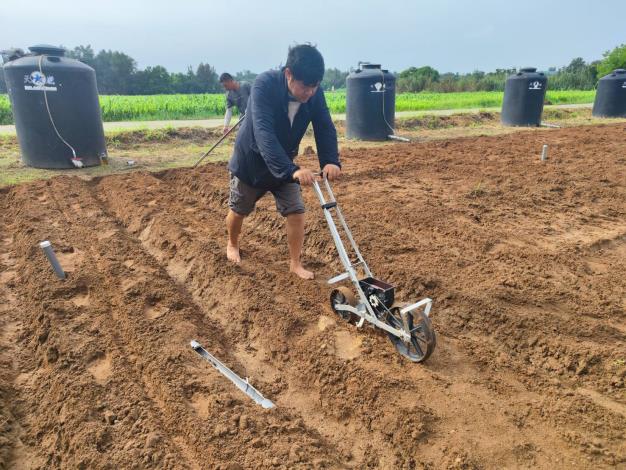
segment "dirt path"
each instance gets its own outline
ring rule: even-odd
[[[222,127],[224,122],[223,118],[212,118],[214,119],[191,120],[173,120],[151,121],[137,121],[107,122],[103,123],[105,131],[117,131],[133,129],[156,129],[190,127],[213,128]],[[414,111],[399,111],[395,113],[397,118],[415,117],[427,115],[440,116],[448,116],[456,114],[478,113],[482,111],[499,112],[500,108],[497,107],[493,108],[458,109],[438,110]],[[545,106],[545,110],[556,109],[577,109],[592,108],[592,103],[586,103],[582,104],[550,105]],[[16,131],[14,125],[0,125],[0,135],[15,135]],[[333,120],[345,120],[345,114],[333,114]]]
[[[284,225],[267,197],[247,222],[242,266],[227,265],[223,253],[227,174],[223,163],[198,169],[111,176],[92,181],[63,177],[4,190],[0,194],[0,291],[7,300],[0,308],[0,467],[108,467],[223,468],[608,468],[626,466],[626,399],[624,392],[626,348],[626,165],[623,137],[626,125],[616,125],[392,146],[369,150],[345,149],[343,156],[346,178],[336,186],[337,196],[374,273],[397,286],[400,299],[433,298],[438,347],[428,364],[414,365],[401,358],[384,335],[340,322],[328,308],[326,279],[339,271],[333,246],[310,191],[304,190],[309,211],[305,259],[318,273],[317,281],[303,282],[287,274]],[[276,410],[262,411],[199,358],[187,345],[195,338],[276,403]],[[51,239],[69,276],[64,282],[55,279],[36,243]],[[538,162],[541,144],[550,143],[550,161]]]

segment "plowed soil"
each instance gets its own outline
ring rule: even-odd
[[[438,336],[438,346],[427,364],[413,364],[399,355],[384,334],[342,322],[329,308],[327,279],[340,272],[334,246],[311,188],[303,189],[308,211],[304,262],[316,271],[316,281],[301,281],[288,273],[284,223],[267,196],[245,224],[242,265],[229,265],[224,254],[228,179],[226,165],[111,176],[89,181],[73,177],[60,177],[1,190],[0,203],[0,468],[546,468],[626,468],[626,124],[610,125],[347,150],[342,153],[345,177],[335,185],[336,195],[371,268],[378,277],[397,286],[396,296],[403,300],[435,299],[431,317]],[[262,410],[190,349],[194,338],[277,404],[276,410]],[[69,278],[57,280],[37,244],[50,239]],[[550,145],[548,162],[538,161],[543,143]],[[300,157],[300,163],[314,168],[315,159]]]

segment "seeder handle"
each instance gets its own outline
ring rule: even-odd
[[[326,189],[327,194],[329,198],[328,202],[326,199],[319,183],[316,179],[313,183],[313,188],[318,197],[320,203],[323,208],[329,205],[336,206],[336,201],[328,180],[326,177],[323,177]],[[322,176],[322,173],[319,174]]]
[[[313,188],[319,199],[322,208],[341,260],[347,272],[352,274],[353,282],[358,286],[358,281],[354,270],[354,266],[349,257],[344,246],[340,235],[330,210],[333,209],[342,228],[349,241],[352,248],[357,257],[358,262],[362,267],[367,277],[373,277],[373,276],[356,243],[339,206],[336,200],[328,179],[324,177],[324,181],[325,187],[329,200],[326,199],[318,181],[314,179]]]
[[[325,198],[322,191],[318,181],[314,179],[312,186],[319,200],[322,205],[326,204]],[[323,171],[319,171],[321,172],[315,173],[316,176],[323,178],[326,183],[327,187],[330,189],[327,178],[324,176]],[[296,178],[295,177],[295,181],[299,182],[300,181]],[[334,203],[334,196],[333,198],[332,197]]]

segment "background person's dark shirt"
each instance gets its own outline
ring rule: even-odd
[[[298,153],[300,143],[310,122],[313,126],[319,162],[321,168],[330,163],[340,166],[339,160],[336,130],[327,107],[322,87],[305,103],[301,104],[292,124],[288,116],[289,94],[283,70],[270,70],[259,75],[252,86],[246,117],[237,135],[234,151],[228,166],[230,171],[246,184],[257,188],[272,189],[293,180],[293,173],[300,168],[293,162]]]
[[[245,114],[250,94],[251,88],[250,84],[246,82],[240,82],[239,85],[240,85],[238,90],[229,90],[226,96],[226,107],[231,109],[234,105],[238,108],[240,115]]]

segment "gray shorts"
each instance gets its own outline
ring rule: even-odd
[[[254,209],[256,203],[268,190],[256,188],[246,184],[234,175],[230,173],[230,187],[229,206],[231,210],[241,215],[249,215]],[[277,209],[283,217],[291,214],[300,214],[306,212],[301,193],[301,186],[297,183],[293,182],[284,184],[278,188],[270,191],[273,195],[275,199]]]

